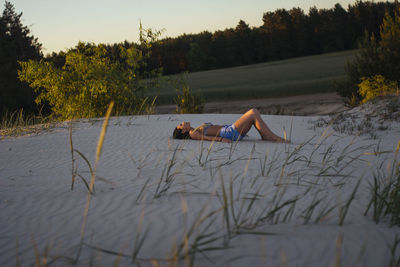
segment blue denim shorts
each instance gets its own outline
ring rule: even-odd
[[[219,136],[223,138],[229,139],[233,141],[242,140],[244,136],[241,135],[235,127],[234,124],[230,124],[232,125],[224,125],[220,130]]]

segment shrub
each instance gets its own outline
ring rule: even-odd
[[[204,102],[203,98],[199,95],[197,94],[193,94],[193,93],[187,85],[183,85],[182,87],[182,91],[178,94],[175,100],[176,106],[177,104],[176,111],[178,113],[202,113],[204,109]]]
[[[359,91],[358,91],[361,97],[362,95],[362,103],[364,103],[378,96],[383,96],[397,93],[398,95],[399,88],[398,90],[398,85],[396,81],[391,81],[386,79],[381,75],[375,75],[375,76],[367,78],[362,78],[362,82],[358,85]]]
[[[36,103],[48,103],[51,107],[53,113],[62,119],[93,117],[100,117],[106,112],[108,105],[111,101],[115,101],[115,109],[118,114],[123,114],[131,111],[146,110],[146,105],[152,105],[145,97],[145,91],[150,84],[151,78],[158,77],[159,71],[146,71],[146,60],[148,56],[148,49],[159,33],[153,34],[152,30],[145,30],[141,29],[140,33],[141,41],[140,46],[133,46],[129,48],[119,45],[114,53],[119,54],[113,57],[109,54],[105,45],[99,45],[80,43],[74,48],[66,52],[64,64],[60,67],[44,60],[37,61],[31,60],[24,62],[20,62],[21,69],[18,73],[20,80],[28,83],[37,93]]]

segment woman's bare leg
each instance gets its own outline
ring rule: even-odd
[[[273,133],[262,119],[258,110],[256,109],[251,109],[248,111],[240,118],[234,123],[235,128],[238,130],[241,135],[245,135],[250,130],[253,125],[257,130],[261,136],[262,140],[267,140],[280,142],[284,142],[286,141],[282,138],[278,136]]]

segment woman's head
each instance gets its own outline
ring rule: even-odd
[[[190,137],[190,131],[191,127],[190,126],[190,122],[183,122],[180,124],[174,129],[173,136],[174,139],[189,139]]]

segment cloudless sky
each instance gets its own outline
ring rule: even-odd
[[[22,23],[30,28],[32,34],[42,43],[44,54],[66,50],[75,46],[79,41],[111,44],[125,41],[138,42],[139,21],[141,21],[144,27],[158,30],[165,29],[161,38],[178,36],[184,33],[199,33],[206,30],[211,32],[235,27],[241,19],[252,27],[262,26],[262,14],[268,11],[274,11],[279,8],[284,8],[288,10],[294,7],[301,7],[307,15],[310,7],[315,6],[319,9],[324,8],[331,8],[339,2],[346,11],[349,4],[354,4],[357,0],[303,0],[299,1],[289,0],[160,0],[9,0],[14,6],[17,13],[23,12]],[[5,1],[1,0],[1,12],[3,11]]]

